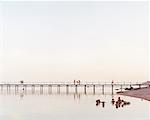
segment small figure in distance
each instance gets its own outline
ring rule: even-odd
[[[22,84],[25,82],[22,80],[19,82]]]
[[[118,98],[118,103],[121,104],[122,102],[121,98],[119,96]]]
[[[76,81],[77,83],[78,84],[80,85],[80,80]]]
[[[101,102],[102,104],[103,109],[105,106],[105,102],[104,101]]]
[[[134,88],[131,86],[130,89],[131,90]]]
[[[96,106],[97,106],[101,103],[100,99],[97,99],[96,102]]]
[[[130,102],[124,101],[124,103],[123,101],[124,105],[130,105]]]
[[[116,102],[115,106],[116,104],[116,108],[118,108],[118,103]]]
[[[115,101],[113,98],[112,101],[111,101],[114,106]]]
[[[96,107],[97,106],[100,104],[96,103]]]
[[[125,90],[133,90],[133,89],[132,85],[130,88],[125,88]]]

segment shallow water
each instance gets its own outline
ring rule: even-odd
[[[53,93],[49,93],[44,90],[44,92],[41,92],[37,89],[33,94],[33,91],[29,90],[25,92],[21,90],[14,92],[14,90],[9,91],[9,92],[5,90],[0,92],[0,120],[101,120],[99,119],[106,120],[150,120],[149,111],[150,102],[145,100],[141,100],[141,99],[117,95],[105,94],[98,93],[93,94],[89,92],[88,91],[85,95],[81,90],[81,92],[79,91],[76,95],[73,91],[67,94],[64,92],[56,93],[58,92],[53,91]],[[111,104],[111,100],[112,98],[117,99],[119,96],[120,98],[130,102],[132,104],[122,107],[116,108],[116,106]],[[101,99],[99,100],[105,101],[105,105],[103,108],[101,104],[97,106],[96,105],[96,99]]]

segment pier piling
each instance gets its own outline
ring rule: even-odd
[[[35,92],[35,85],[30,86],[32,87],[32,94],[36,93]]]
[[[104,94],[104,85],[102,85],[102,94]]]
[[[40,93],[43,94],[43,85],[40,85]]]
[[[95,94],[95,85],[93,85],[93,94]]]
[[[78,85],[75,85],[75,92],[77,95],[77,89]]]
[[[57,85],[57,93],[60,93],[60,85]]]
[[[48,93],[51,94],[52,92],[52,85],[48,85]]]
[[[86,85],[84,85],[84,92],[86,95]]]
[[[112,96],[114,93],[114,85],[112,83]]]
[[[3,91],[3,85],[1,85],[1,91]]]
[[[66,85],[66,92],[68,95],[69,91],[69,85]]]

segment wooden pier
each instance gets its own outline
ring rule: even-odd
[[[146,87],[150,86],[150,84],[134,83],[108,83],[104,82],[106,83],[96,82],[80,83],[64,82],[58,82],[60,83],[52,82],[38,82],[30,83],[32,82],[28,83],[24,82],[22,83],[0,83],[0,88],[2,92],[3,89],[7,89],[5,90],[10,91],[12,87],[13,89],[14,87],[15,91],[18,91],[19,89],[20,88],[25,91],[27,91],[28,88],[32,88],[30,89],[34,92],[36,87],[38,87],[42,93],[44,91],[42,90],[46,87],[49,92],[52,92],[52,88],[54,87],[57,88],[57,92],[60,93],[61,89],[62,88],[66,88],[66,90],[65,90],[68,95],[69,91],[69,88],[74,88],[74,92],[77,93],[78,93],[78,87],[83,88],[84,93],[86,94],[87,92],[87,88],[92,88],[92,91],[94,95],[95,93],[97,88],[101,88],[101,91],[103,95],[105,92],[105,88],[107,87],[111,87],[110,93],[113,94],[114,94],[114,92],[115,88],[119,88],[119,92],[120,91],[124,90],[124,88],[132,88],[130,87],[137,88]]]

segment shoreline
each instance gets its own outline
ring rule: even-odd
[[[119,95],[130,96],[131,97],[140,98],[145,100],[150,101],[150,87],[146,87],[146,88],[135,89],[127,91],[125,91],[117,93]]]

